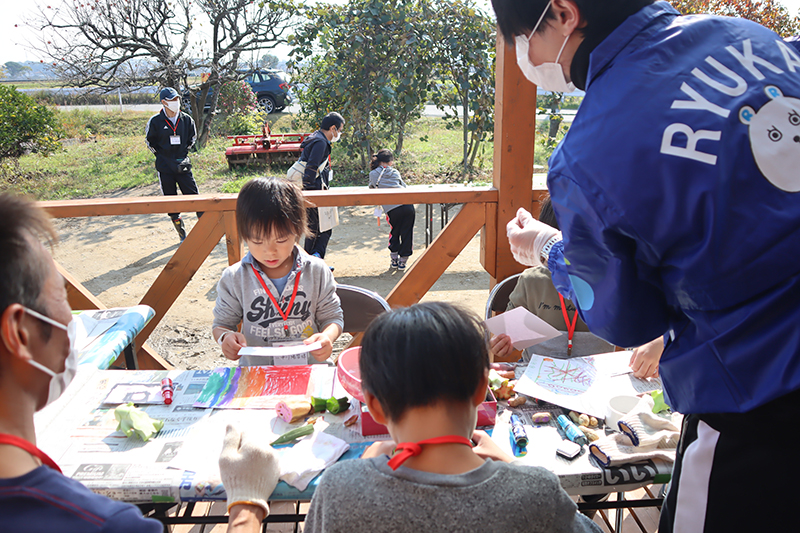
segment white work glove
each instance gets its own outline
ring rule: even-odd
[[[278,458],[273,449],[267,444],[263,444],[253,439],[252,435],[241,431],[232,425],[228,424],[219,461],[221,478],[227,494],[227,506],[228,512],[235,504],[249,504],[259,506],[269,515],[269,508],[267,502],[278,482],[280,473]]]
[[[507,234],[513,256],[520,263],[527,266],[542,266],[541,255],[544,247],[552,238],[556,237],[560,240],[561,232],[549,225],[541,222],[533,217],[526,209],[520,208],[517,213],[516,217],[507,224]]]
[[[634,409],[619,420],[618,425],[621,432],[628,437],[633,445],[639,449],[645,451],[660,448],[676,448],[680,435],[680,417],[676,420],[664,418],[652,412],[654,401],[649,394],[645,394]]]

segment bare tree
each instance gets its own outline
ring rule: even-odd
[[[211,88],[231,79],[242,77],[237,71],[242,53],[266,51],[285,41],[283,35],[292,23],[296,10],[291,0],[198,0],[66,0],[60,3],[55,0],[53,4],[39,7],[38,16],[29,24],[40,31],[40,43],[35,48],[49,57],[55,71],[65,84],[108,91],[121,87],[172,86],[179,90],[189,88],[192,74],[199,71],[207,74],[197,90],[190,93],[194,119],[198,126],[198,145],[206,144],[219,90],[211,92]],[[208,112],[204,113],[210,93]]]

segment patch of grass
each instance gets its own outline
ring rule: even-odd
[[[0,189],[27,194],[41,200],[85,198],[112,192],[116,190],[157,183],[153,154],[145,147],[144,128],[151,112],[68,111],[58,113],[72,139],[65,141],[63,150],[48,157],[32,154],[21,157],[17,165],[5,164],[0,170]],[[476,163],[478,169],[465,179],[461,173],[461,130],[448,128],[440,117],[423,117],[410,125],[405,141],[402,155],[397,159],[397,167],[406,182],[411,184],[468,182],[474,184],[491,184],[493,145],[486,141]],[[202,193],[236,193],[250,178],[262,176],[284,176],[290,163],[265,167],[239,167],[231,172],[224,154],[231,141],[223,137],[212,137],[202,151],[190,154],[193,164],[193,173]],[[359,158],[347,158],[341,145],[333,144],[334,186],[366,185],[367,177]],[[294,115],[278,114],[269,116],[273,133],[314,131],[314,127],[298,124]],[[552,149],[546,150],[537,142],[535,163],[544,164]],[[545,134],[537,131],[537,141],[541,141]]]
[[[67,138],[75,138],[83,140],[99,137],[139,136],[144,137],[144,131],[147,121],[153,113],[134,111],[119,113],[84,109],[65,111],[57,110],[57,116],[65,129]]]

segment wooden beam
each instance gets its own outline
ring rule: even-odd
[[[89,291],[61,265],[56,261],[55,263],[58,270],[65,279],[69,304],[72,309],[79,310],[108,309],[105,305]],[[145,344],[140,347],[138,356],[140,368],[157,370],[166,369],[172,369],[172,366],[157,354],[154,349],[147,344]],[[120,354],[115,364],[124,364],[124,355]]]
[[[236,212],[224,211],[224,223],[228,260],[229,265],[232,265],[240,261],[244,253],[244,244],[239,235],[238,229],[236,221]]]
[[[235,212],[237,195],[225,194],[223,195],[197,195],[93,199],[38,202],[38,206],[44,209],[54,218],[143,214],[178,212],[219,212],[224,211]],[[493,187],[452,186],[448,185],[432,185],[430,186],[413,186],[403,189],[369,189],[365,187],[339,187],[325,191],[305,191],[304,195],[312,205],[327,206],[380,205],[427,203],[431,204],[444,203],[488,203],[497,201],[498,193]]]
[[[204,214],[195,225],[139,303],[151,306],[155,311],[155,316],[145,327],[137,338],[137,345],[141,345],[148,337],[165,315],[182,291],[222,237],[225,231],[223,213],[211,211]]]
[[[485,205],[486,210],[484,227],[481,229],[480,254],[479,258],[482,265],[492,278],[496,278],[496,260],[497,236],[498,232],[497,227],[498,220],[497,213],[497,204],[490,203]]]
[[[197,195],[94,199],[40,202],[36,204],[45,210],[54,218],[60,218],[144,214],[178,212],[204,212],[235,211],[237,195],[228,194],[226,195]]]
[[[68,300],[70,307],[75,310],[107,309],[107,307],[89,291],[57,261],[55,261],[57,269],[65,280]]]
[[[480,204],[465,204],[456,216],[449,222],[432,243],[413,264],[402,279],[388,295],[387,300],[392,307],[402,307],[418,303],[485,223],[485,207]]]
[[[530,209],[532,202],[532,182],[534,154],[536,102],[536,88],[524,77],[516,63],[514,47],[507,45],[498,31],[496,49],[496,76],[494,164],[493,184],[498,191],[496,223],[494,227],[495,243],[495,271],[490,273],[495,280],[501,280],[524,269],[513,259],[506,235],[506,223],[513,218],[520,207]],[[486,255],[490,254],[492,250],[489,246],[491,239],[487,238]],[[485,258],[484,265],[492,265],[491,258]]]

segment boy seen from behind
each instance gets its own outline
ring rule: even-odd
[[[370,412],[375,420],[386,425],[397,446],[392,459],[382,453],[390,451],[395,443],[376,443],[365,452],[363,460],[341,461],[326,470],[312,500],[305,527],[305,532],[357,532],[482,531],[575,532],[600,531],[589,519],[577,513],[577,507],[560,485],[557,476],[542,468],[506,464],[511,461],[483,431],[475,431],[478,407],[485,399],[488,383],[489,360],[487,331],[478,317],[444,303],[427,303],[389,312],[375,319],[365,333],[360,358],[362,389]],[[480,454],[494,459],[483,459]]]

